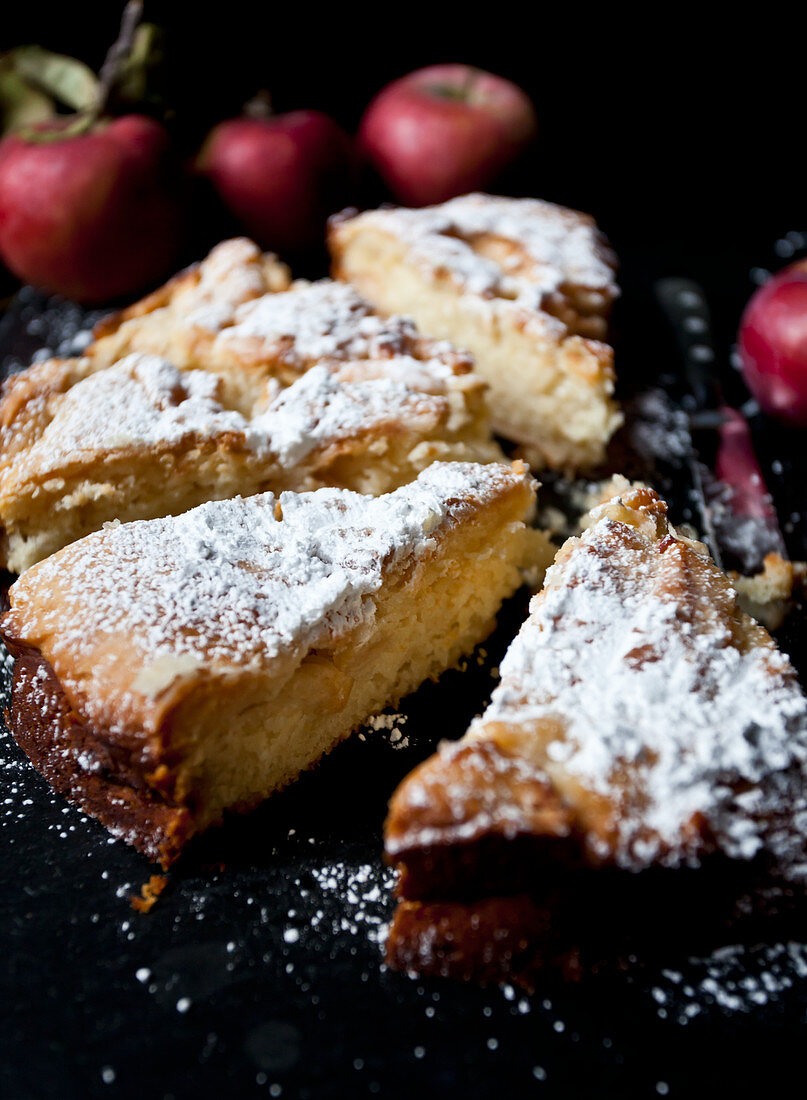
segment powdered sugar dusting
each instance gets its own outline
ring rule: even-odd
[[[568,545],[548,574],[544,592],[532,602],[531,614],[501,665],[502,680],[482,721],[550,719],[560,731],[534,750],[549,776],[573,777],[586,789],[605,796],[612,804],[613,851],[597,852],[633,869],[656,862],[672,865],[695,861],[703,847],[701,831],[690,826],[702,814],[718,848],[731,858],[750,859],[764,850],[787,876],[802,877],[807,871],[807,700],[787,659],[778,652],[768,636],[736,607],[736,595],[720,573],[671,530],[650,533],[614,519],[605,511],[581,539]]]
[[[264,294],[266,290],[266,278],[262,265],[262,253],[255,243],[245,238],[236,238],[220,242],[198,267],[199,280],[179,293],[174,304],[175,311],[188,327],[199,327],[214,333],[233,322],[237,308],[246,302]]]
[[[145,447],[160,442],[175,443],[190,435],[209,438],[228,431],[243,431],[246,423],[239,413],[224,409],[218,400],[219,378],[205,371],[180,372],[167,361],[151,355],[132,354],[111,367],[94,373],[76,383],[59,400],[52,420],[27,455],[24,472],[57,466],[67,458],[76,459],[84,452],[119,449],[135,446]]]
[[[391,361],[398,369],[380,373],[378,377],[341,376],[322,365],[314,367],[278,394],[265,410],[250,418],[220,404],[220,378],[204,370],[179,371],[169,363],[155,356],[135,354],[76,383],[59,401],[53,418],[27,454],[25,463],[9,472],[12,479],[23,479],[51,470],[57,473],[64,463],[134,448],[144,449],[161,444],[173,446],[192,440],[216,440],[223,446],[252,451],[287,467],[300,462],[316,449],[368,433],[406,430],[426,435],[451,418],[452,408],[441,373],[430,377],[427,364],[414,364],[417,372],[412,386],[408,371],[409,362]]]
[[[265,412],[251,421],[248,428],[248,439],[254,448],[271,450],[284,465],[299,462],[315,449],[368,431],[394,428],[426,433],[434,429],[449,412],[449,405],[444,397],[411,389],[404,378],[383,377],[354,382],[342,381],[321,364],[312,368],[276,398]]]
[[[572,287],[594,291],[607,303],[616,297],[612,255],[592,219],[569,209],[535,199],[511,199],[471,193],[437,206],[413,210],[403,208],[385,209],[360,215],[361,219],[404,240],[413,258],[431,270],[443,269],[451,274],[470,294],[512,301],[522,308],[541,312],[548,297]],[[518,248],[502,248],[489,255],[481,251],[477,241],[484,236]]]
[[[283,493],[278,500],[273,494],[208,503],[180,516],[109,527],[78,542],[30,569],[11,589],[13,607],[3,623],[7,634],[36,642],[48,639],[47,654],[66,688],[85,698],[90,719],[97,695],[103,707],[117,692],[147,692],[137,686],[138,668],[166,683],[201,664],[220,671],[302,655],[312,647],[328,644],[374,619],[374,597],[388,573],[428,554],[439,529],[464,518],[527,476],[503,466],[448,463],[432,465],[413,483],[378,499],[332,488],[304,494]]]
[[[409,319],[396,316],[384,319],[375,314],[370,305],[347,284],[326,279],[312,284],[299,284],[285,293],[266,295],[244,304],[236,311],[234,324],[221,332],[218,339],[225,344],[256,338],[298,366],[305,366],[308,362],[325,358],[348,359],[381,359],[407,351],[420,340],[414,325]]]

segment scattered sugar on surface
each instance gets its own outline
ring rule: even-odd
[[[701,1014],[717,1009],[726,1014],[748,1014],[774,1003],[790,990],[807,984],[807,944],[789,941],[766,945],[729,945],[719,948],[706,957],[689,959],[685,971],[666,969],[661,971],[650,991],[660,1017],[684,1025]]]
[[[378,863],[365,863],[353,864],[336,860],[311,868],[294,883],[300,887],[300,895],[304,903],[304,913],[296,909],[288,914],[288,923],[283,933],[284,943],[291,945],[310,945],[312,938],[333,937],[347,933],[352,936],[361,936],[374,945],[381,945],[386,937],[387,924],[392,907],[391,894],[395,879],[395,871]]]

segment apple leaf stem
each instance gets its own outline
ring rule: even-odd
[[[96,118],[101,116],[105,111],[113,89],[134,48],[137,31],[143,15],[143,0],[128,0],[123,11],[118,36],[109,49],[99,73],[97,97],[93,109]]]

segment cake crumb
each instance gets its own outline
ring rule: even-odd
[[[149,913],[168,883],[167,877],[162,875],[152,875],[147,882],[142,885],[140,895],[132,895],[131,900],[132,909],[140,913]]]

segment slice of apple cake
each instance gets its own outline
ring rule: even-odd
[[[220,821],[226,810],[247,810],[295,778],[367,718],[455,664],[492,630],[501,601],[518,588],[531,535],[524,521],[534,498],[534,485],[524,465],[435,463],[415,481],[385,496],[371,497],[331,488],[309,493],[267,494],[208,503],[177,517],[114,525],[88,536],[28,570],[9,590],[10,609],[0,622],[1,634],[15,658],[10,724],[18,743],[55,788],[145,854],[169,865],[190,836]]]
[[[394,967],[420,972],[532,984],[545,965],[578,969],[587,953],[620,950],[636,936],[646,945],[677,941],[685,929],[736,918],[741,894],[762,883],[759,898],[803,889],[807,872],[807,700],[793,668],[765,630],[738,607],[737,594],[701,545],[680,536],[666,520],[666,506],[650,489],[630,489],[594,510],[592,526],[562,546],[524,625],[501,664],[501,679],[487,710],[458,742],[448,743],[406,779],[392,798],[386,830],[386,855],[400,870],[400,904],[391,929],[387,956]]]
[[[380,310],[411,315],[422,331],[470,350],[479,370],[491,387],[490,402],[496,431],[520,445],[532,463],[574,470],[598,464],[621,417],[613,398],[613,350],[606,342],[608,313],[617,293],[614,275],[614,257],[591,217],[547,202],[471,194],[423,209],[385,208],[359,214],[349,211],[332,219],[328,236],[335,275],[350,282]]]
[[[181,342],[173,305],[161,307],[170,317],[149,327],[157,313],[138,314],[121,327],[132,326],[124,346],[161,349],[162,358],[138,351],[105,365],[91,346],[83,359],[46,361],[11,379],[0,402],[0,564],[17,572],[109,521],[159,517],[182,511],[208,500],[265,491],[300,490],[332,485],[379,495],[411,480],[433,460],[498,461],[503,455],[491,436],[485,386],[466,354],[419,336],[411,322],[397,316],[383,320],[348,285],[326,280],[242,301],[214,338],[208,328],[205,345]]]

